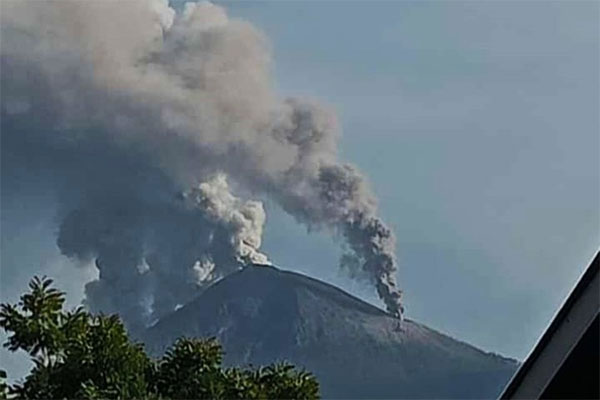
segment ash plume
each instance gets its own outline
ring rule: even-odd
[[[55,182],[60,206],[59,249],[68,256],[95,261],[100,277],[86,286],[87,302],[92,309],[120,313],[131,329],[141,327],[189,300],[203,286],[245,265],[269,263],[260,249],[265,214],[260,201],[244,201],[234,195],[233,190],[274,199],[284,210],[311,229],[322,229],[344,238],[346,252],[340,264],[369,278],[389,312],[401,317],[402,309],[397,285],[394,235],[378,216],[376,202],[365,178],[356,168],[339,160],[337,153],[339,130],[335,116],[328,108],[308,99],[278,97],[272,87],[269,46],[262,33],[245,21],[229,18],[221,7],[206,2],[186,4],[180,12],[171,8],[166,0],[91,2],[62,0],[3,2],[1,17],[2,150],[4,175],[20,168],[38,169]]]
[[[231,194],[224,175],[216,175],[205,182],[167,201],[155,198],[130,197],[102,198],[100,202],[86,204],[68,213],[61,222],[57,243],[63,254],[81,259],[93,259],[99,271],[99,280],[89,283],[86,288],[88,304],[94,311],[119,312],[134,332],[193,298],[200,287],[237,269],[239,265],[248,263],[269,264],[269,259],[259,251],[265,215],[261,202],[242,201]]]

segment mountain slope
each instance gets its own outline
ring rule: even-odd
[[[333,286],[299,274],[264,266],[244,268],[214,284],[193,301],[162,319],[147,331],[144,340],[152,353],[159,354],[179,336],[218,336],[226,351],[225,362],[231,364],[263,364],[285,359],[315,372],[321,383],[324,398],[491,398],[496,397],[517,367],[516,361],[482,351],[407,319],[399,329],[398,321],[383,311],[352,296]]]

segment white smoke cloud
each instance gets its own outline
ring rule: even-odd
[[[219,174],[183,195],[190,207],[202,210],[213,223],[225,225],[232,234],[230,239],[238,261],[245,264],[270,264],[267,256],[258,251],[261,245],[263,227],[266,219],[262,203],[257,201],[249,201],[243,202],[230,193],[225,175]]]
[[[324,229],[343,236],[348,250],[342,263],[360,269],[371,281],[390,312],[401,315],[400,294],[395,281],[396,266],[393,234],[377,216],[376,201],[364,177],[352,166],[337,160],[338,123],[333,112],[311,100],[279,98],[272,88],[269,47],[263,35],[247,22],[229,18],[224,9],[207,2],[187,4],[178,14],[164,1],[62,1],[3,2],[1,16],[2,150],[12,154],[13,168],[35,165],[49,171],[60,187],[63,218],[57,242],[65,255],[96,260],[100,278],[87,286],[88,303],[95,309],[120,312],[130,326],[141,326],[188,300],[200,286],[245,264],[269,262],[259,249],[265,217],[261,202],[240,200],[230,192],[226,178],[253,194],[271,197],[300,222],[314,229]]]

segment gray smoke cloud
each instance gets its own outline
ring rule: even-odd
[[[232,193],[236,191],[270,197],[307,228],[325,230],[345,238],[341,266],[369,279],[390,312],[400,317],[402,310],[396,276],[394,235],[378,216],[376,202],[365,178],[354,166],[340,162],[337,153],[339,128],[333,111],[309,99],[280,99],[272,88],[269,47],[264,35],[247,22],[229,18],[223,8],[207,2],[187,3],[178,13],[164,0],[140,1],[11,1],[2,3],[1,24],[2,141],[3,169],[37,168],[56,181],[61,210],[57,243],[64,255],[95,261],[100,277],[86,286],[87,301],[92,309],[120,313],[131,328],[141,327],[187,301],[203,286],[247,264],[269,263],[260,248],[265,215],[261,202],[241,200]]]
[[[88,284],[86,290],[87,302],[94,310],[121,314],[133,331],[137,330],[189,300],[203,286],[245,264],[269,264],[267,257],[259,251],[265,215],[261,202],[242,201],[231,194],[224,175],[216,175],[207,181],[167,201],[151,198],[121,196],[121,189],[116,198],[101,197],[67,213],[61,224],[57,243],[63,254],[81,259],[93,259],[99,271],[99,279]]]

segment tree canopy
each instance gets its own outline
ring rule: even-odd
[[[125,328],[118,316],[92,315],[81,307],[68,311],[64,310],[65,294],[52,286],[52,279],[35,277],[29,283],[29,291],[22,296],[16,305],[4,304],[0,305],[0,326],[10,335],[4,346],[13,351],[27,351],[35,366],[23,380],[13,385],[6,384],[6,373],[0,370],[0,399],[14,397],[26,399],[52,398],[71,399],[127,399],[131,398],[180,399],[314,399],[319,398],[319,385],[313,374],[284,363],[255,368],[223,367],[223,348],[216,339],[179,338],[160,359],[152,359],[145,352],[142,344],[130,341]]]

